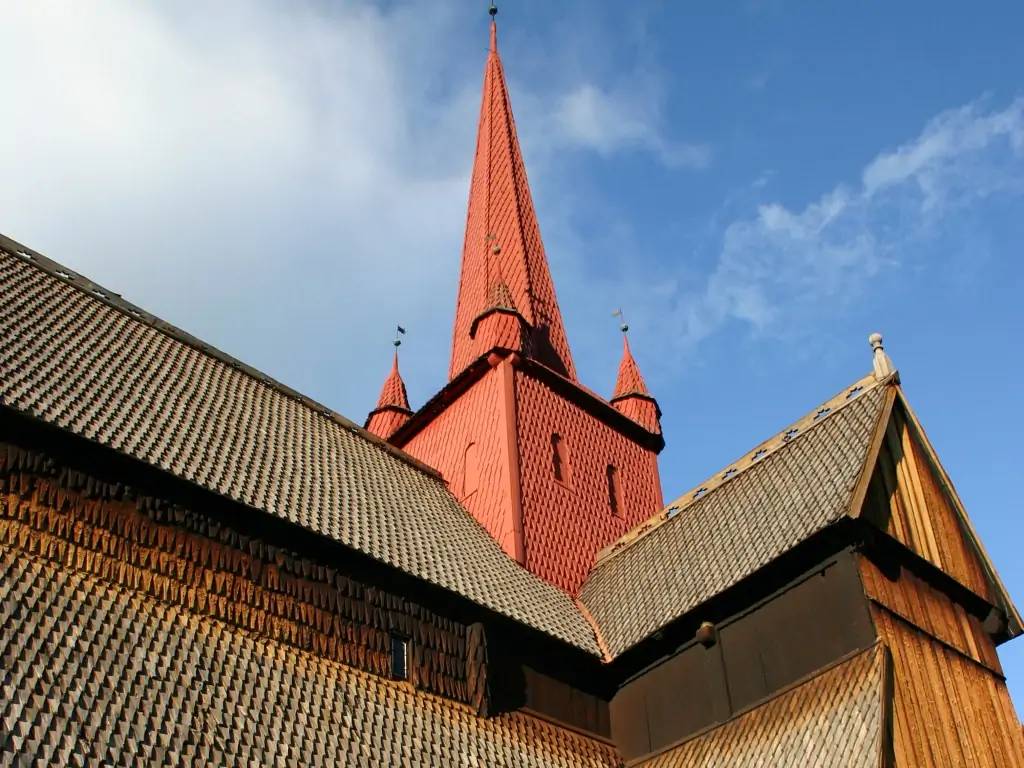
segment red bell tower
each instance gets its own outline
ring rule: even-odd
[[[371,417],[377,432],[442,473],[453,493],[511,556],[539,576],[574,595],[592,566],[597,553],[663,506],[656,456],[663,447],[657,402],[649,394],[627,344],[611,402],[579,385],[540,234],[517,136],[492,19],[454,325],[448,383],[417,412],[409,416],[404,398],[384,397]],[[394,368],[384,390],[394,393]]]

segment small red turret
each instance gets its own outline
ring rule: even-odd
[[[400,427],[406,423],[412,414],[408,401],[406,389],[398,368],[398,354],[396,349],[394,356],[392,368],[382,387],[376,408],[369,413],[365,426],[367,430],[386,440]]]
[[[630,349],[628,337],[623,333],[623,354],[620,364],[614,392],[610,401],[615,408],[628,417],[641,425],[650,432],[660,434],[660,410],[655,399],[651,396]]]

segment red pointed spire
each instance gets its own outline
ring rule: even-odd
[[[470,334],[474,320],[489,308],[492,288],[496,280],[503,280],[517,309],[528,326],[530,356],[575,381],[576,376],[530,193],[496,40],[496,26],[492,20],[490,32],[490,47],[485,68],[476,152],[472,174],[449,374],[452,379],[477,357],[478,349]]]
[[[650,394],[629,347],[628,337],[623,333],[623,354],[620,364],[615,389],[610,402],[616,409],[652,433],[660,433],[660,410],[655,400]]]
[[[387,439],[403,424],[408,420],[412,413],[408,401],[405,385],[398,368],[398,354],[396,349],[394,356],[392,368],[382,387],[376,408],[369,413],[365,426],[366,429],[382,438]]]
[[[623,337],[624,347],[612,400],[631,394],[640,394],[650,396],[644,380],[632,355],[627,336],[624,332]]]

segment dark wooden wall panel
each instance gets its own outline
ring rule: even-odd
[[[606,737],[610,735],[608,702],[599,697],[581,690],[540,672],[528,666],[524,666],[525,700],[524,707],[537,713],[588,732]]]
[[[733,710],[741,709],[856,649],[867,647],[875,638],[861,589],[855,565],[850,556],[843,556],[828,568],[800,582],[774,600],[762,605],[739,620],[722,626],[720,635],[728,677]]]
[[[853,651],[869,647],[876,637],[852,553],[843,552],[817,569],[751,609],[719,623],[717,642],[707,647],[694,641],[626,683],[611,701],[612,736],[626,759],[631,759],[671,744],[705,727],[724,720],[790,684]]]

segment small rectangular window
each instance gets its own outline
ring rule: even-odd
[[[608,465],[606,470],[608,497],[609,507],[612,515],[618,517],[622,517],[622,503],[621,490],[617,468],[613,465]]]
[[[551,437],[551,451],[552,473],[556,481],[565,485],[569,485],[570,474],[570,470],[566,445],[562,437],[558,433],[553,433]]]
[[[408,679],[408,638],[394,633],[391,636],[391,675],[393,679],[400,680],[404,680]]]

